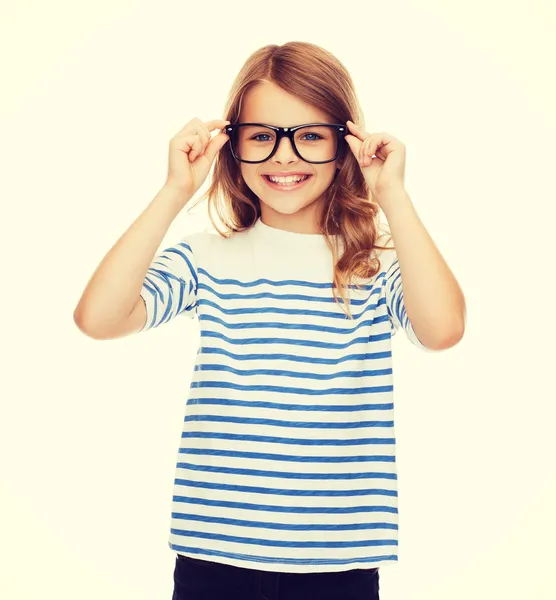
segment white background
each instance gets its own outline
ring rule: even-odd
[[[365,115],[367,131],[387,131],[407,146],[406,187],[421,218],[465,291],[468,315],[465,337],[456,347],[439,354],[422,353],[400,333],[395,336],[395,389],[400,497],[400,563],[380,569],[381,600],[555,599],[556,473],[554,358],[554,281],[556,121],[554,81],[556,10],[551,1],[381,2],[188,2],[19,0],[1,3],[0,174],[2,275],[0,597],[12,600],[171,599],[175,555],[167,546],[174,469],[198,335],[198,322],[182,319],[146,333],[103,342],[86,338],[73,323],[73,311],[98,262],[161,188],[165,180],[169,139],[191,118],[223,119],[224,102],[234,78],[248,56],[260,46],[296,40],[313,42],[333,52],[351,72]],[[181,213],[168,231],[164,245],[207,224],[205,203],[192,214]]]

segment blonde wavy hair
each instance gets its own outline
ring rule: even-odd
[[[226,102],[224,119],[234,123],[238,121],[243,97],[248,90],[261,82],[272,82],[290,94],[331,115],[334,123],[345,123],[350,120],[364,127],[363,117],[350,75],[341,62],[325,49],[307,42],[293,41],[281,45],[269,44],[255,51],[246,61],[235,79]],[[334,267],[332,288],[335,301],[339,303],[338,290],[347,316],[352,319],[349,296],[346,292],[355,278],[363,280],[373,277],[380,269],[379,256],[372,256],[374,249],[389,249],[375,244],[379,234],[379,205],[374,202],[356,159],[345,142],[338,158],[342,163],[333,182],[324,193],[324,207],[319,226],[333,257]],[[227,143],[216,156],[210,186],[197,202],[209,198],[209,217],[216,231],[223,237],[251,228],[261,215],[260,200],[245,184],[237,163]],[[211,208],[215,210],[225,231],[220,231],[214,221]],[[343,254],[339,256],[339,240],[343,244]],[[391,240],[390,231],[385,232]]]

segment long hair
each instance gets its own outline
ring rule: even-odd
[[[271,44],[258,49],[248,58],[235,79],[226,102],[224,119],[234,124],[239,118],[243,96],[248,90],[261,82],[272,82],[288,93],[331,115],[337,124],[350,120],[363,126],[363,117],[350,75],[341,62],[325,49],[307,42],[293,41],[280,45]],[[338,158],[343,163],[333,182],[325,192],[323,200],[325,206],[319,223],[320,231],[332,253],[334,268],[332,289],[335,301],[339,303],[336,289],[340,293],[347,316],[351,319],[350,300],[346,290],[355,278],[362,280],[373,277],[380,270],[380,259],[371,255],[375,248],[388,249],[374,244],[379,236],[379,206],[374,202],[356,159],[345,142]],[[261,215],[260,201],[245,183],[227,143],[216,156],[211,184],[199,201],[209,198],[209,217],[216,231],[223,237],[229,237],[234,233],[251,228]],[[215,210],[225,231],[220,231],[214,221],[210,208]],[[343,247],[343,253],[339,257],[339,241]]]

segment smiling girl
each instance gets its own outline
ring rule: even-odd
[[[305,42],[261,47],[246,61],[235,80],[221,120],[191,119],[170,142],[168,176],[163,188],[105,256],[87,286],[75,311],[74,320],[84,333],[96,339],[110,339],[158,327],[181,314],[200,319],[200,339],[186,408],[175,478],[169,544],[176,553],[173,600],[227,599],[379,599],[378,568],[398,561],[398,504],[393,396],[392,337],[400,327],[414,345],[426,352],[442,351],[458,343],[465,330],[465,301],[459,285],[423,226],[404,187],[405,147],[389,133],[366,133],[351,77],[341,63],[326,50]],[[189,234],[155,255],[169,226],[203,184],[214,162],[213,179],[205,194],[224,231]],[[379,208],[386,214],[394,246],[379,245]]]

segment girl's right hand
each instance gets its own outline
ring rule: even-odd
[[[189,200],[202,185],[218,152],[228,140],[229,136],[222,131],[211,139],[211,132],[224,127],[231,122],[219,119],[203,122],[199,118],[194,118],[183,127],[170,141],[168,174],[165,186],[178,190]]]

